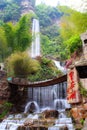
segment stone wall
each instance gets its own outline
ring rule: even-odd
[[[0,70],[0,102],[4,101],[8,101],[9,96],[10,94],[7,80],[6,72],[2,70]]]

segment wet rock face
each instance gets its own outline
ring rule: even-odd
[[[35,104],[32,102],[29,109],[29,113],[34,113],[36,109]]]
[[[56,110],[47,110],[43,111],[43,114],[45,118],[52,118],[50,117],[58,118],[59,114],[60,113]]]
[[[87,111],[84,109],[86,109],[86,105],[84,108],[84,105],[78,108],[72,108],[71,110],[71,114],[75,120],[78,120],[83,119],[87,117]]]
[[[82,109],[74,108],[72,108],[71,113],[74,119],[81,119],[82,117]],[[83,110],[83,112],[84,112],[84,111]]]
[[[7,79],[6,72],[1,70],[0,71],[0,100],[3,101],[1,100],[7,101],[9,97],[10,93],[8,84]]]
[[[24,105],[26,101],[27,97],[27,89],[21,89],[23,90],[19,89],[20,88],[16,85],[12,85],[12,87],[10,84],[9,88],[10,86],[10,92],[9,103],[10,101],[13,105],[12,111],[13,113],[20,112],[18,113],[23,112],[24,112],[24,108],[25,106]]]
[[[84,122],[84,119],[87,118],[87,104],[83,104],[83,105],[73,108],[72,108],[70,112],[74,120],[75,124],[76,130],[79,129],[81,129],[82,130],[83,126]],[[87,126],[86,129],[83,129],[84,130],[87,130]]]
[[[64,126],[59,129],[61,130],[69,130],[67,126]]]
[[[21,126],[23,127],[19,127],[18,130],[28,130],[26,129],[33,130],[48,130],[48,128],[42,127],[29,127]]]

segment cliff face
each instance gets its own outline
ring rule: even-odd
[[[35,0],[22,0],[21,3],[21,16],[30,12],[34,12]]]
[[[33,12],[34,14],[35,0],[9,0],[11,1],[6,2],[8,1],[4,1],[0,2],[0,20],[4,21],[5,22],[9,22],[10,21],[14,22],[14,23],[18,21],[21,16],[30,12]]]

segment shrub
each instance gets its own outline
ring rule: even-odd
[[[72,36],[69,40],[65,41],[67,42],[68,49],[70,49],[70,53],[72,54],[73,53],[77,50],[82,46],[82,43],[79,35],[76,35]]]
[[[8,115],[7,114],[10,110],[12,106],[12,104],[8,102],[3,103],[5,104],[2,104],[1,110],[2,108],[2,113],[0,114],[0,118],[1,120],[4,116]]]
[[[17,52],[19,53],[15,53],[10,56],[7,60],[7,73],[11,76],[25,77],[26,78],[29,74],[34,73],[38,70],[40,66],[38,61],[35,60],[30,58],[27,53],[23,52]]]

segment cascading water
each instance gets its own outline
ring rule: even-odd
[[[69,130],[74,130],[72,123],[72,122],[71,118],[67,118],[66,113],[65,115],[65,110],[66,108],[70,108],[70,106],[67,102],[66,97],[66,93],[67,83],[65,83],[67,82],[61,83],[54,85],[46,87],[30,88],[28,90],[28,99],[29,103],[28,104],[33,101],[32,100],[35,102],[33,103],[38,103],[38,104],[40,108],[39,110],[42,111],[49,109],[54,109],[59,111],[60,113],[59,117],[56,121],[54,126],[48,128],[48,130],[58,130],[63,126],[67,126]],[[29,108],[26,110],[27,106],[25,109],[25,111],[27,111],[29,110]]]
[[[25,108],[24,114],[25,113],[30,112],[28,110],[32,109],[30,110],[33,112],[39,112],[39,108],[38,104],[34,101],[30,101],[32,102],[28,102]]]
[[[50,107],[51,108],[55,108],[55,102],[56,104],[61,102],[65,108],[70,107],[70,105],[65,102],[67,102],[65,98],[66,98],[66,86],[67,88],[66,83],[65,81],[64,83],[62,83],[46,87],[31,88],[28,89],[28,98],[29,102],[32,101],[33,101],[37,102],[40,107],[41,108]],[[62,108],[61,106],[60,110]]]
[[[58,119],[55,120],[55,125],[54,125],[50,127],[49,126],[47,130],[60,130],[60,128],[64,126],[64,127],[67,126],[68,128],[68,130],[74,130],[72,123],[72,122],[71,118],[67,118],[66,113],[65,115],[65,110],[66,108],[70,108],[70,105],[67,103],[66,98],[66,92],[67,84],[68,83],[64,82],[62,83],[61,83],[54,85],[46,87],[29,88],[28,91],[28,99],[27,103],[28,102],[25,107],[24,113],[22,114],[15,115],[11,115],[1,123],[0,124],[0,130],[18,130],[18,128],[23,125],[26,120],[28,119],[33,122],[33,120],[38,120],[38,112],[41,113],[43,111],[48,109],[53,110],[53,109],[58,110],[60,114],[59,115]],[[33,114],[29,114],[26,112],[30,112],[30,108],[34,109],[33,113],[34,112],[35,114],[31,115]],[[21,130],[23,130],[22,127],[21,128]],[[27,128],[25,128],[25,130],[27,130]],[[40,128],[35,129],[37,130]],[[34,130],[33,127],[32,130]],[[30,130],[29,127],[28,128]]]
[[[62,71],[60,72],[63,72],[65,75],[67,71],[66,72],[66,68],[60,65],[60,61],[53,60],[53,61],[58,69]]]
[[[38,56],[40,56],[40,34],[39,21],[37,19],[33,19],[32,33],[32,40],[31,53],[31,57],[34,58]]]

